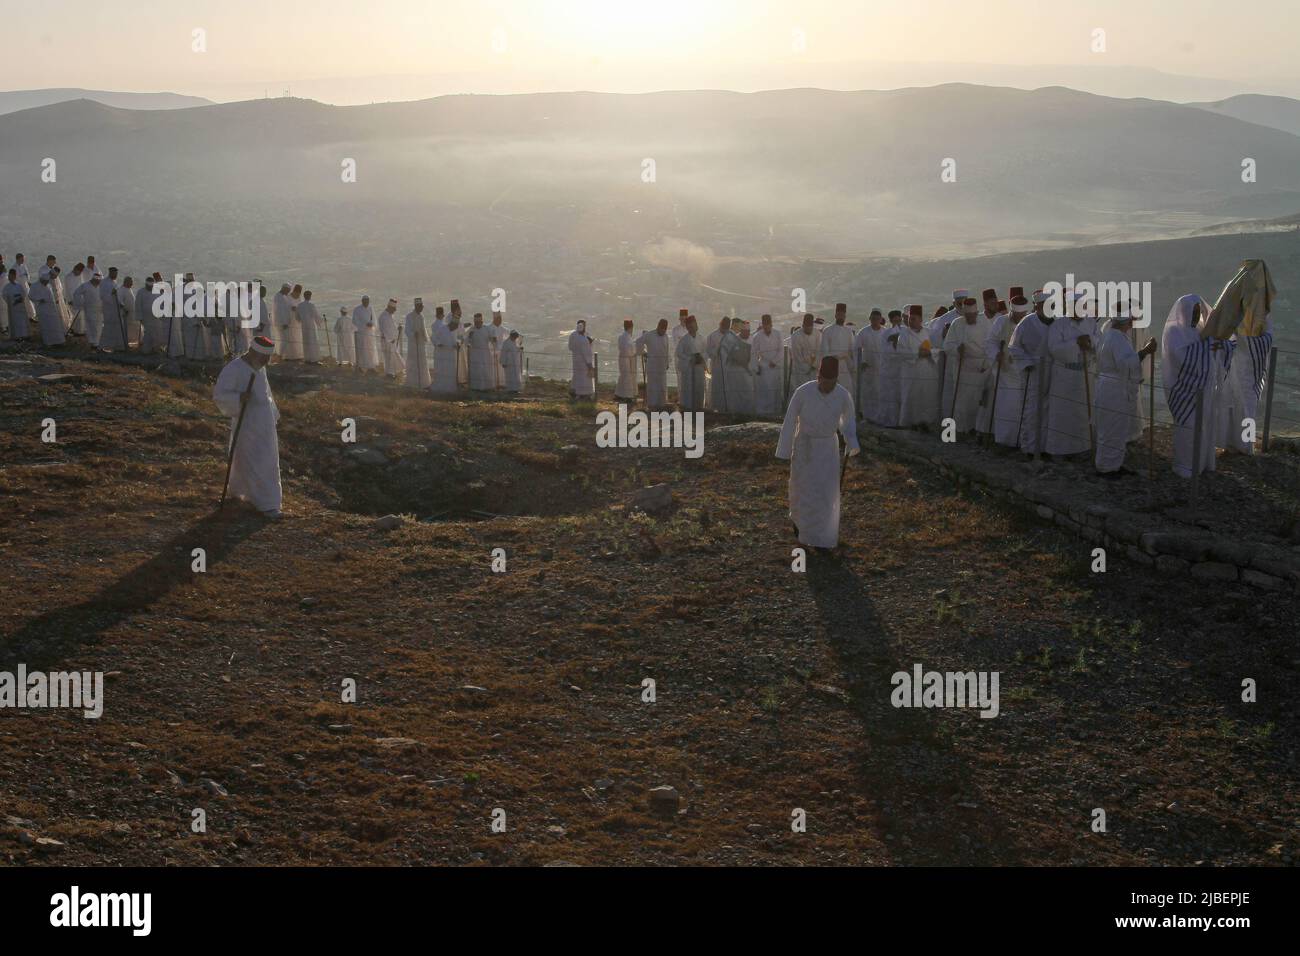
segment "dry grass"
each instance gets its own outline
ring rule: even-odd
[[[112,671],[101,721],[61,712],[0,717],[0,804],[68,847],[53,860],[74,864],[535,863],[1271,863],[1296,854],[1295,602],[1228,590],[1207,605],[1203,588],[1117,564],[1103,577],[1082,572],[1080,542],[958,494],[926,472],[871,459],[849,470],[842,553],[792,575],[784,471],[761,442],[720,446],[696,464],[677,454],[596,451],[590,413],[548,396],[505,406],[431,401],[351,381],[299,382],[272,370],[283,408],[282,447],[289,519],[271,526],[241,513],[215,517],[224,432],[207,399],[207,383],[74,364],[77,385],[0,384],[0,517],[9,587],[0,614],[0,665]],[[1001,671],[1002,716],[982,721],[973,712],[893,710],[889,675],[918,662],[928,668]],[[671,480],[679,507],[665,519],[627,518],[617,506],[627,489]],[[362,441],[395,461],[387,468],[350,464],[337,439],[340,418],[358,417]],[[681,792],[684,812],[663,817],[647,808],[646,789],[666,782]],[[366,516],[387,509],[428,517],[445,508],[453,520],[413,521],[386,535]],[[38,859],[0,830],[0,855],[15,863]],[[1260,680],[1260,704],[1240,703],[1241,677]],[[39,443],[40,419],[59,420],[59,445]],[[191,548],[207,548],[209,572],[189,572]],[[189,832],[192,808],[208,809],[208,833]],[[1088,830],[1095,806],[1107,808],[1109,834]],[[809,833],[790,832],[792,808],[808,810]],[[490,573],[490,551],[506,548],[508,573]],[[557,451],[569,443],[584,449],[576,465],[563,465]],[[508,833],[489,832],[494,807],[507,810]],[[357,681],[358,702],[340,702],[343,679]],[[643,679],[656,681],[657,703],[641,702]],[[202,778],[220,781],[229,796],[212,796]],[[510,517],[465,521],[476,508]]]

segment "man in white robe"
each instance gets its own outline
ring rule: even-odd
[[[786,412],[776,452],[777,457],[791,462],[789,485],[790,516],[801,544],[823,550],[835,548],[839,538],[841,457],[837,435],[843,433],[848,456],[859,452],[852,397],[838,382],[838,362],[827,356],[820,364],[817,380],[802,385],[795,391]]]
[[[633,336],[634,323],[630,318],[623,321],[623,330],[617,341],[619,374],[614,392],[616,400],[634,405],[638,394],[637,371],[637,341]]]
[[[445,320],[443,307],[437,306],[435,314],[435,320],[432,326],[430,336],[433,353],[432,391],[438,394],[454,394],[457,390],[457,372],[458,344],[456,335]]]
[[[75,302],[77,291],[83,283],[89,281],[90,274],[85,271],[84,263],[77,262],[70,274],[61,276],[64,297],[67,304],[69,316],[68,333],[74,336],[84,336],[86,332],[84,318]]]
[[[60,314],[60,320],[64,328],[65,338],[68,333],[72,323],[72,311],[68,302],[68,294],[63,283],[63,271],[58,265],[54,256],[49,256],[47,262],[51,275],[50,287]]]
[[[19,282],[17,268],[11,268],[7,274],[7,282],[0,294],[8,310],[9,320],[9,337],[16,340],[26,340],[31,332],[26,310],[27,293]]]
[[[775,416],[780,414],[784,385],[785,346],[780,335],[773,328],[771,314],[763,314],[760,328],[753,338],[755,405],[755,414],[762,416]]]
[[[474,313],[472,326],[465,332],[464,345],[468,352],[469,380],[469,388],[473,391],[494,391],[497,383],[496,367],[499,360],[497,355],[495,339],[490,329],[484,325],[482,313]]]
[[[736,338],[736,333],[732,331],[732,317],[724,316],[716,328],[705,340],[705,354],[708,359],[708,406],[711,410],[730,414],[734,411],[732,395],[728,391],[729,382],[725,376],[722,351],[724,342],[729,338]]]
[[[493,311],[490,324],[487,326],[491,337],[491,344],[493,351],[493,364],[495,379],[494,388],[500,389],[504,387],[504,370],[500,361],[501,349],[508,339],[510,330],[503,323],[503,313],[499,311]]]
[[[705,364],[704,343],[698,332],[698,322],[692,314],[687,319],[687,331],[677,342],[674,353],[675,367],[678,383],[678,403],[680,410],[692,412],[705,410]]]
[[[754,378],[751,370],[753,351],[749,322],[740,321],[738,335],[734,328],[724,336],[719,346],[720,361],[728,407],[731,414],[754,415]]]
[[[282,495],[279,467],[277,427],[279,414],[266,373],[266,366],[275,351],[275,343],[265,336],[257,336],[249,351],[230,361],[221,371],[214,386],[213,398],[220,411],[230,418],[232,458],[230,466],[228,496],[248,503],[269,518],[281,517]]]
[[[499,353],[503,374],[504,390],[511,395],[519,394],[523,386],[523,355],[518,331],[512,330],[501,347]]]
[[[141,325],[143,332],[141,342],[141,354],[153,354],[163,350],[166,344],[165,319],[154,315],[154,302],[158,297],[155,288],[156,278],[151,275],[146,278],[144,287],[136,297],[135,313],[137,322]]]
[[[790,355],[790,395],[805,383],[816,380],[821,338],[821,331],[816,328],[815,317],[810,313],[804,315],[801,327],[798,331],[791,334],[789,343]]]
[[[926,327],[930,338],[932,350],[940,375],[940,387],[946,382],[947,368],[947,357],[943,349],[943,344],[951,323],[961,316],[963,303],[971,294],[963,288],[953,291],[953,303],[948,309],[940,308],[939,314],[932,318]]]
[[[397,300],[390,297],[385,308],[380,314],[378,321],[385,377],[395,379],[403,371],[404,363],[399,348],[400,331],[396,320]]]
[[[1218,445],[1229,453],[1255,455],[1255,442],[1244,440],[1243,435],[1249,427],[1257,436],[1263,434],[1263,418],[1259,414],[1259,403],[1267,376],[1267,358],[1273,343],[1272,320],[1270,315],[1265,315],[1262,333],[1253,336],[1244,334],[1240,327],[1231,337],[1228,345],[1224,346],[1227,364],[1220,384],[1216,432]]]
[[[301,284],[295,284],[289,296],[289,325],[285,339],[281,346],[284,350],[283,355],[284,360],[297,361],[303,361],[305,356],[302,320],[298,310],[302,302],[303,288]]]
[[[837,303],[835,307],[834,324],[826,327],[822,330],[818,350],[818,359],[830,356],[837,358],[839,370],[839,384],[847,389],[851,397],[856,398],[856,389],[854,381],[854,334],[851,328],[846,325],[847,315],[847,303]]]
[[[24,295],[23,305],[26,315],[28,326],[35,322],[36,316],[35,307],[30,297],[31,288],[29,271],[25,261],[25,255],[21,253],[16,253],[14,267],[16,274],[16,279],[23,291]]]
[[[335,319],[333,330],[333,341],[335,362],[339,366],[356,366],[356,339],[355,328],[346,306],[340,306],[338,315]]]
[[[997,357],[999,352],[999,342],[1004,350],[1010,332],[1004,330],[1009,322],[1009,314],[1005,303],[998,299],[995,289],[986,289],[983,295],[983,314],[989,324],[989,329],[984,341],[983,351],[985,356],[986,372],[983,389],[977,409],[976,433],[982,441],[991,431],[991,418],[994,392],[998,375]]]
[[[1129,337],[1132,315],[1124,308],[1113,317],[1097,348],[1097,366],[1098,370],[1095,415],[1096,437],[1095,468],[1102,477],[1117,478],[1125,471],[1123,466],[1128,443],[1132,436],[1137,394],[1142,380],[1142,360],[1156,350],[1155,340],[1151,339],[1139,350],[1134,350]]]
[[[991,402],[990,419],[993,441],[1000,446],[1016,447],[1018,440],[1016,433],[1020,425],[1020,412],[1024,395],[1024,373],[1010,350],[1011,339],[1016,329],[1029,312],[1029,303],[1021,294],[1011,300],[1009,314],[994,325],[986,344],[986,355],[990,350],[989,343],[993,348],[992,369],[994,396]]]
[[[98,347],[111,351],[120,351],[126,349],[124,318],[121,313],[120,305],[117,267],[110,267],[107,278],[102,280],[98,288],[100,303],[102,325]]]
[[[306,363],[320,365],[324,355],[323,342],[325,323],[313,301],[313,291],[306,288],[303,292],[303,301],[297,306],[300,332],[302,339],[302,356]]]
[[[208,352],[209,338],[205,327],[206,313],[206,301],[195,295],[199,288],[192,273],[185,273],[182,288],[182,307],[179,311],[182,321],[184,355],[191,360],[204,360],[209,357]],[[105,322],[108,322],[108,313],[105,309]]]
[[[570,395],[574,398],[594,398],[594,379],[595,369],[592,340],[586,333],[586,322],[578,319],[575,329],[570,335],[568,341],[568,348],[571,354],[571,363],[572,369]]]
[[[98,272],[93,272],[89,281],[82,284],[74,295],[73,307],[80,310],[85,325],[87,341],[93,347],[99,347],[102,335],[103,313],[100,289],[102,278]]]
[[[286,281],[274,296],[272,302],[272,318],[275,330],[275,340],[279,356],[284,361],[299,358],[295,338],[292,333],[292,327],[294,320],[294,303],[291,296],[291,286]]]
[[[1021,450],[1033,457],[1040,457],[1044,452],[1053,365],[1049,344],[1049,332],[1059,319],[1054,318],[1049,310],[1049,295],[1040,289],[1033,295],[1034,309],[1016,327],[1008,343],[1008,355],[1022,382],[1021,404],[1017,415],[1016,442]]]
[[[406,339],[406,387],[424,389],[431,387],[432,379],[428,357],[428,335],[423,314],[424,307],[422,297],[416,297],[413,302],[413,309],[405,317],[403,326]]]
[[[370,296],[362,296],[361,304],[353,309],[352,318],[356,357],[356,366],[359,371],[376,371],[379,366],[378,334],[375,325],[375,320],[370,303]]]
[[[879,378],[881,358],[880,348],[881,332],[885,323],[885,317],[881,308],[872,308],[869,318],[869,324],[857,333],[854,340],[854,348],[857,371],[855,378],[855,401],[858,419],[878,424],[880,416]]]
[[[1044,450],[1048,455],[1065,457],[1092,453],[1094,409],[1090,400],[1096,368],[1096,349],[1099,341],[1096,319],[1082,314],[1067,295],[1066,304],[1067,315],[1054,321],[1048,335],[1048,348],[1053,361],[1048,407],[1048,416],[1044,439]]]
[[[719,321],[719,327],[707,336],[704,343],[708,372],[709,409],[716,412],[729,412],[725,382],[722,375],[722,362],[720,356],[720,346],[723,338],[730,333],[731,319],[725,316]]]
[[[1181,478],[1191,478],[1194,470],[1198,473],[1215,470],[1216,422],[1223,417],[1216,406],[1224,397],[1218,390],[1225,377],[1228,351],[1221,340],[1201,337],[1200,330],[1212,309],[1198,294],[1181,296],[1174,304],[1167,318],[1161,337],[1161,370],[1162,388],[1173,422],[1173,470]],[[1196,438],[1195,415],[1198,398],[1202,403],[1202,419],[1199,463],[1196,462]]]
[[[65,342],[65,336],[62,317],[50,285],[52,276],[48,268],[42,267],[39,273],[37,284],[29,290],[29,300],[33,303],[43,345],[48,346],[62,346]]]
[[[128,276],[123,279],[122,284],[117,293],[117,304],[125,327],[127,339],[126,344],[127,348],[140,345],[143,329],[136,319],[136,297],[134,289],[134,280],[132,276]]]
[[[661,319],[654,330],[647,331],[640,336],[637,342],[638,352],[644,356],[646,380],[646,408],[650,410],[659,410],[668,408],[667,374],[672,355],[673,341],[668,331],[668,320]]]
[[[943,343],[945,357],[945,381],[940,411],[942,418],[952,417],[955,421],[957,434],[975,431],[980,401],[983,391],[988,367],[984,347],[991,325],[990,320],[977,312],[978,305],[974,298],[969,297],[963,301],[961,317],[950,324]]]
[[[879,396],[879,425],[890,428],[900,427],[901,421],[903,388],[910,388],[911,381],[904,377],[905,354],[898,348],[903,329],[903,310],[893,309],[888,312],[888,325],[882,327],[878,340],[880,364],[878,392]],[[933,404],[937,405],[938,397],[937,392]]]
[[[928,333],[923,324],[923,312],[920,305],[908,305],[906,324],[899,329],[893,349],[898,370],[899,386],[898,427],[928,429],[936,425],[940,419],[937,386],[939,372],[932,353]]]

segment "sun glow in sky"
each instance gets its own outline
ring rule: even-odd
[[[743,89],[812,85],[854,88],[952,81],[1028,83],[1032,65],[1142,69],[1232,80],[1257,89],[1300,82],[1300,4],[1293,0],[1254,0],[1246,17],[1228,0],[815,0],[177,0],[163,4],[145,0],[48,0],[25,15],[6,17],[0,89],[74,86],[118,90],[168,90],[225,99],[281,92],[287,87],[334,81],[332,102],[368,102],[374,92],[359,78],[441,77],[436,92],[526,92],[577,87],[623,91],[710,86]],[[193,50],[195,30],[205,31],[206,53]],[[1093,49],[1097,29],[1105,32],[1105,51]],[[962,76],[961,64],[982,67]]]

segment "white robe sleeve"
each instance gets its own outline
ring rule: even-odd
[[[844,437],[847,449],[855,452],[859,450],[859,445],[856,433],[856,416],[852,396],[841,386],[836,386],[840,394],[842,407],[839,428]]]
[[[214,386],[213,399],[222,413],[229,417],[234,418],[239,415],[241,404],[241,397],[248,387],[254,372],[243,360],[231,361],[220,373]]]

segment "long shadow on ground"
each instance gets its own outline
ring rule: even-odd
[[[942,716],[933,711],[894,708],[890,702],[892,673],[911,669],[916,652],[909,651],[880,616],[865,583],[836,556],[811,557],[806,576],[831,646],[851,680],[848,687],[852,707],[868,735],[855,757],[862,790],[877,806],[881,836],[896,863],[922,865],[1018,864],[1024,856],[1012,825],[980,800],[977,809],[958,808],[958,803],[970,801],[974,776],[968,763],[935,731]]]
[[[245,510],[229,509],[223,513],[215,510],[188,528],[171,537],[153,557],[78,604],[57,608],[31,619],[16,632],[0,640],[0,669],[12,670],[21,662],[30,670],[45,669],[81,649],[96,644],[106,631],[137,614],[146,611],[176,587],[193,581],[190,555],[192,548],[203,547],[209,570],[267,522]]]

